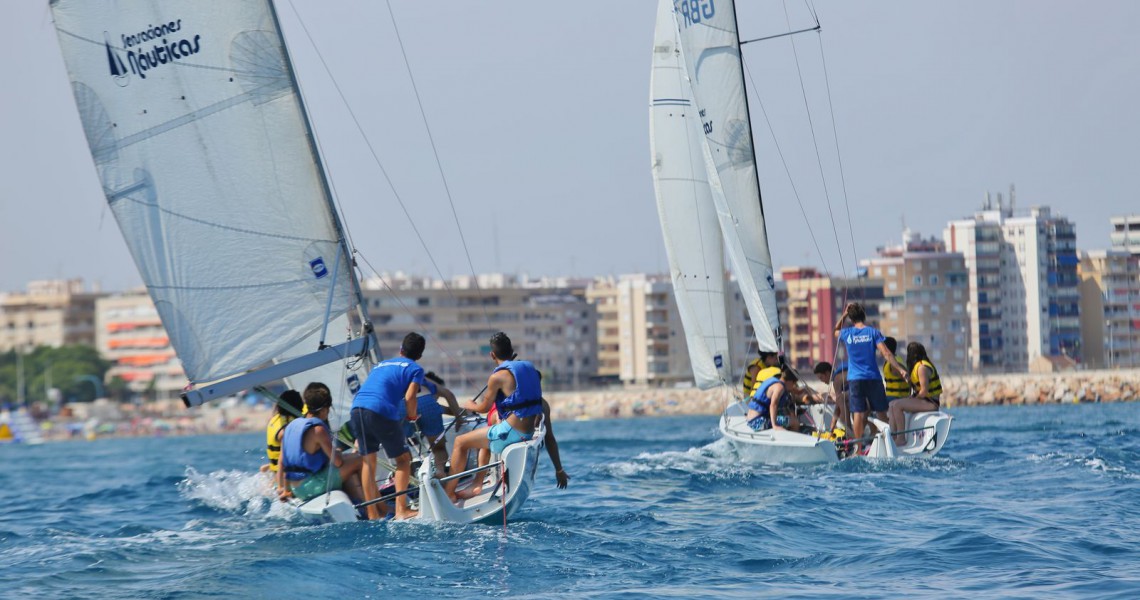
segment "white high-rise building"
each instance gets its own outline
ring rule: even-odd
[[[998,193],[996,208],[987,193],[987,205],[972,218],[950,222],[943,234],[948,251],[963,253],[969,274],[972,361],[975,368],[998,371],[1022,371],[1038,358],[1062,356],[1080,360],[1079,298],[1075,230],[1069,219],[1052,215],[1048,207],[1034,207],[1023,213],[1015,213],[1012,188],[1008,206]]]
[[[1113,229],[1110,235],[1112,249],[1125,251],[1134,256],[1140,256],[1140,213],[1124,216],[1114,216],[1110,220]]]

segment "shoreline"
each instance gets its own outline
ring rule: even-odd
[[[156,437],[262,432],[271,415],[271,408],[230,399],[189,411],[178,401],[163,401],[142,405],[117,405],[104,399],[88,404],[70,404],[72,419],[46,419],[36,423],[44,441],[92,440],[105,438]],[[957,375],[943,377],[942,407],[950,409],[965,406],[1029,405],[1075,403],[1127,402],[1140,400],[1140,369],[1105,371],[1087,371],[1057,374]],[[694,388],[644,388],[600,389],[571,392],[552,392],[546,395],[555,421],[720,414],[732,395],[740,392],[735,388],[720,388],[704,391]],[[815,383],[812,388],[822,392],[824,385]]]

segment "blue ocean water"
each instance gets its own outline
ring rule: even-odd
[[[556,423],[564,463],[573,477],[569,490],[557,491],[549,462],[540,467],[535,494],[509,527],[379,523],[308,526],[262,495],[263,480],[253,473],[263,460],[262,435],[107,440],[0,448],[0,596],[69,598],[540,597],[575,598],[749,598],[778,595],[785,598],[1140,598],[1140,404],[959,408],[951,438],[940,456],[928,461],[878,463],[856,460],[829,467],[779,468],[740,464],[716,432],[713,416]]]

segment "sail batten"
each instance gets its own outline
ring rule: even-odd
[[[349,252],[316,149],[273,7],[269,0],[110,0],[102,2],[51,0],[60,45],[92,156],[107,200],[189,380],[196,385],[215,382],[318,351],[320,334],[334,322],[351,337],[362,335],[362,295],[346,258]]]

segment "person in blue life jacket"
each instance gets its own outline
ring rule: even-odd
[[[417,398],[424,379],[424,370],[416,361],[422,357],[426,344],[423,335],[413,332],[405,336],[398,356],[380,362],[372,370],[354,398],[350,415],[350,426],[359,451],[363,457],[362,475],[365,499],[370,501],[380,497],[376,479],[376,454],[382,447],[387,458],[395,464],[394,478],[396,493],[404,492],[408,487],[411,476],[411,454],[405,440],[404,421],[414,422],[419,418]],[[410,509],[406,495],[402,495],[395,500],[395,518],[401,520],[416,517],[419,513]],[[367,506],[368,519],[375,520],[387,513],[387,507],[379,503]]]
[[[485,415],[493,405],[497,407],[500,421],[493,426],[480,428],[456,437],[449,473],[453,475],[465,470],[469,451],[487,449],[496,454],[501,454],[506,447],[512,444],[528,441],[532,438],[538,419],[543,413],[543,401],[540,375],[531,362],[523,360],[509,360],[514,354],[512,342],[504,332],[497,332],[490,340],[490,355],[496,366],[489,378],[486,391],[481,398],[470,401],[464,408]],[[458,498],[455,492],[459,480],[451,480],[444,485],[448,494],[454,501]]]
[[[445,466],[448,458],[446,444],[438,439],[444,432],[443,415],[445,411],[456,416],[460,411],[456,397],[445,385],[445,381],[433,372],[426,372],[417,401],[417,410],[420,417],[413,423],[409,422],[405,426],[405,434],[409,437],[415,434],[416,429],[425,436],[433,455],[437,477],[443,477]],[[448,405],[446,409],[437,400],[444,399]]]
[[[905,379],[907,372],[885,345],[885,336],[876,328],[866,325],[866,314],[862,305],[853,302],[848,304],[837,320],[835,331],[847,352],[847,380],[851,417],[853,428],[850,435],[860,439],[864,434],[868,409],[885,418],[889,406],[883,381],[876,358],[876,350],[890,366]],[[843,324],[848,318],[853,325],[845,328]],[[861,443],[854,448],[856,452],[861,451]]]
[[[792,391],[798,378],[790,368],[783,366],[778,376],[770,377],[762,382],[748,402],[748,411],[746,417],[748,424],[753,430],[778,429],[788,429],[799,432],[799,424],[792,395]]]
[[[310,383],[303,394],[306,410],[304,417],[295,419],[284,428],[281,438],[281,450],[276,479],[279,499],[284,501],[291,497],[305,501],[330,491],[342,489],[357,503],[364,499],[361,481],[362,458],[356,454],[343,454],[333,446],[331,432],[327,419],[332,403],[332,398],[326,385],[318,383]]]

